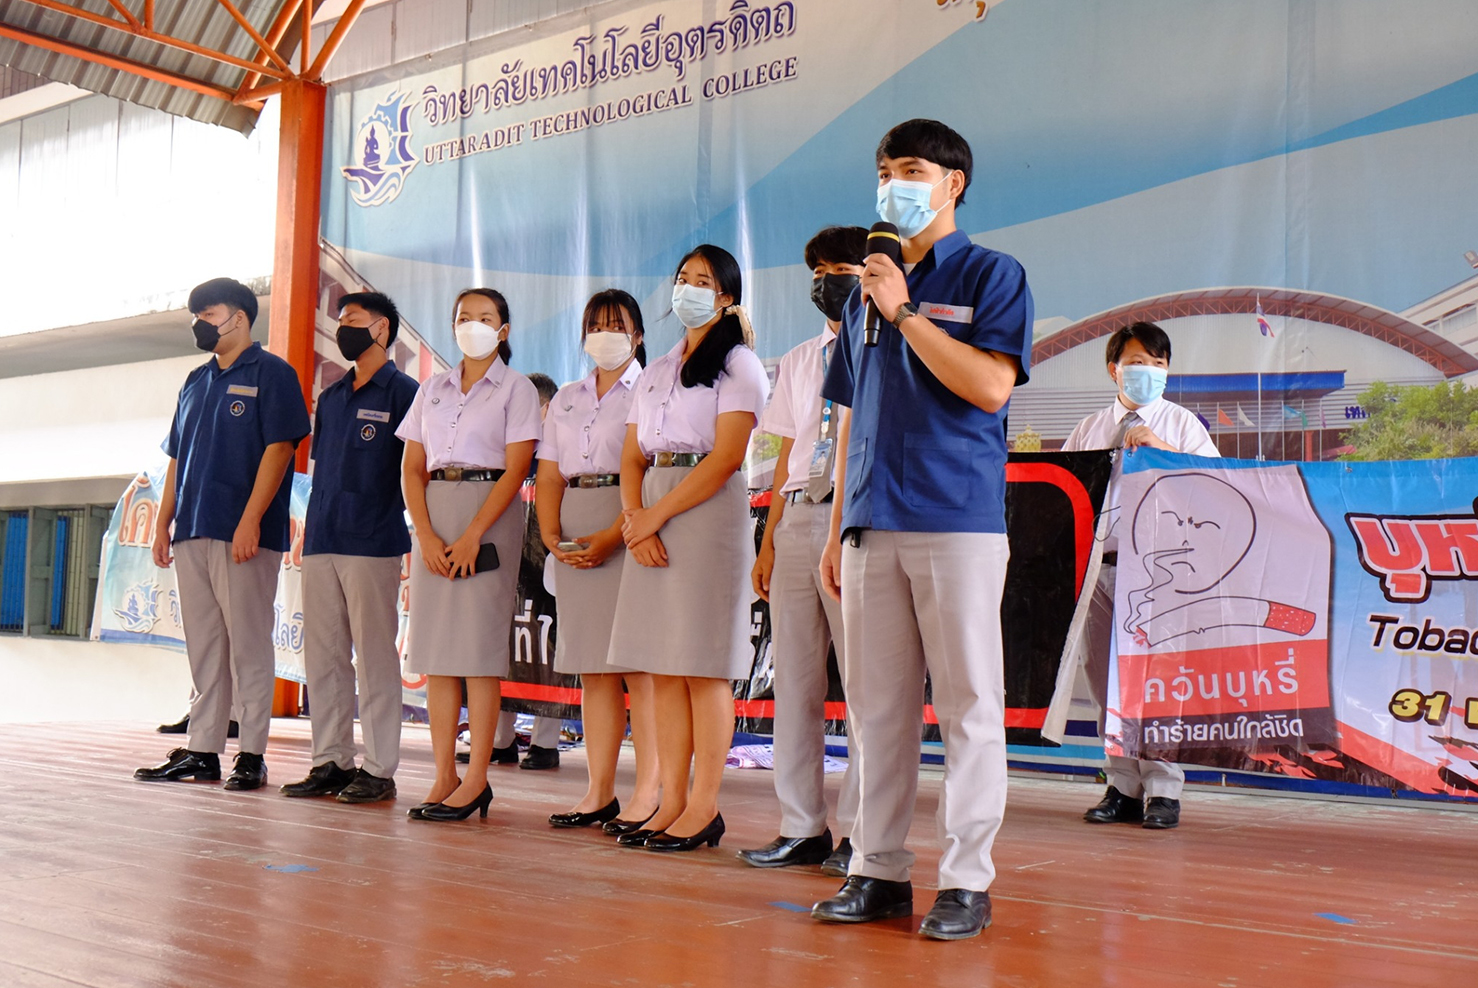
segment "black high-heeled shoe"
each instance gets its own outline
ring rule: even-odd
[[[642,828],[618,836],[616,842],[619,846],[628,847],[643,847],[648,839],[660,833],[651,829]]]
[[[661,852],[676,851],[683,852],[692,851],[705,844],[710,847],[717,847],[726,828],[722,817],[719,813],[710,823],[697,833],[688,837],[676,837],[664,832],[647,838],[643,845],[647,850]]]
[[[595,823],[603,823],[616,819],[619,814],[620,806],[618,799],[613,798],[607,805],[593,812],[584,812],[574,811],[551,814],[547,820],[551,826],[561,828],[583,828]]]
[[[439,804],[431,802],[422,802],[414,806],[407,810],[407,816],[411,819],[423,819],[422,815],[426,809]]]
[[[608,835],[619,837],[630,834],[640,830],[657,814],[655,810],[648,817],[640,821],[632,821],[620,819],[619,816],[606,822],[602,826],[602,831]]]
[[[493,799],[493,790],[489,784],[476,799],[467,805],[458,807],[442,803],[434,804],[421,811],[420,820],[442,822],[465,820],[477,811],[482,819],[488,816],[488,809]]]

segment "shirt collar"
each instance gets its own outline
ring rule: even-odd
[[[953,254],[969,246],[971,241],[963,231],[956,229],[949,234],[941,238],[932,245],[931,250],[934,256],[934,264],[936,268]]]
[[[629,390],[633,390],[636,381],[643,369],[639,360],[633,358],[628,364],[626,369],[618,380],[617,384]],[[594,369],[579,382],[581,388],[588,390],[591,394],[595,394],[598,369]]]
[[[1138,414],[1140,418],[1147,421],[1151,416],[1155,414],[1165,399],[1160,397],[1151,402],[1132,410],[1125,406],[1116,393],[1113,403],[1113,417],[1116,424],[1132,411]]]
[[[509,369],[507,365],[500,356],[494,360],[480,380],[485,380],[496,386],[502,381]],[[461,360],[451,370],[448,380],[459,387],[460,377],[465,360]],[[473,382],[475,387],[477,382]]]
[[[230,367],[222,369],[219,363],[218,355],[212,354],[216,369],[218,373],[223,373],[239,366],[256,362],[260,359],[262,352],[260,343],[253,341],[235,360]]]
[[[388,387],[390,379],[398,372],[393,359],[388,360],[373,374],[367,384],[374,384],[383,388]],[[352,386],[357,376],[357,366],[352,366],[344,377]]]
[[[665,355],[675,358],[680,366],[687,342],[686,332],[684,332],[674,347]]]
[[[829,323],[824,323],[822,334],[818,338],[818,348],[823,349],[837,339],[837,335],[831,328]]]

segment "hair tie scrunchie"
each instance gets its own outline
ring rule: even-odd
[[[736,316],[740,322],[742,339],[745,345],[751,349],[755,349],[755,334],[746,310],[740,305],[735,304],[728,307],[724,310],[724,314]]]

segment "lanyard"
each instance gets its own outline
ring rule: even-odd
[[[823,440],[829,439],[831,431],[831,417],[833,401],[825,399],[822,411],[820,437]],[[823,347],[823,358],[822,377],[824,382],[829,367],[829,363],[836,341],[834,340]]]

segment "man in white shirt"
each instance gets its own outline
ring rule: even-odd
[[[1168,335],[1156,324],[1142,322],[1118,329],[1110,336],[1106,350],[1107,371],[1120,390],[1113,404],[1081,421],[1061,449],[1065,451],[1148,447],[1209,457],[1221,455],[1204,425],[1194,413],[1162,398],[1172,353]],[[1175,763],[1107,755],[1108,790],[1101,801],[1083,815],[1089,823],[1138,823],[1148,829],[1174,829],[1178,824],[1184,773]],[[1095,699],[1103,709],[1106,699],[1118,542],[1116,533],[1118,484],[1122,463],[1116,460],[1105,509],[1111,519],[1098,581],[1092,598],[1083,640],[1086,670]],[[1105,719],[1100,711],[1099,730],[1102,737]]]
[[[813,271],[811,298],[827,320],[821,334],[794,348],[781,359],[772,396],[758,429],[782,437],[766,531],[752,574],[755,592],[770,602],[775,676],[774,782],[781,809],[780,836],[765,847],[738,852],[740,859],[757,868],[819,864],[826,875],[846,876],[851,856],[850,836],[858,801],[856,758],[850,758],[837,808],[840,842],[834,850],[823,789],[828,645],[836,645],[839,664],[844,660],[840,605],[820,585],[819,561],[828,535],[833,491],[833,457],[839,410],[820,396],[825,371],[833,352],[845,303],[859,284],[868,233],[861,227],[827,227],[814,236],[805,248],[805,262]]]

